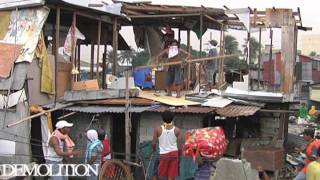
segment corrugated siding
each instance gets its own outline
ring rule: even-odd
[[[247,116],[251,116],[255,114],[260,108],[261,107],[252,106],[234,105],[230,105],[228,106],[223,108],[219,108],[216,110],[217,114],[218,114],[225,117],[232,117]]]

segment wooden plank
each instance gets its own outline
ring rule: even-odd
[[[270,26],[273,27],[278,27],[280,28],[282,26],[291,26],[295,24],[293,20],[292,22],[293,16],[293,14],[292,9],[275,9],[269,8],[267,9],[266,10],[266,20],[265,24]]]
[[[94,73],[94,41],[92,41],[91,44],[91,51],[90,66],[90,79],[93,79]]]
[[[295,77],[294,70],[296,61],[295,60],[296,55],[295,46],[295,27],[293,26],[284,26],[282,27],[281,50],[281,67],[282,71],[281,72],[281,90],[284,95],[284,101],[289,101],[293,100],[294,86],[294,81]]]
[[[139,93],[139,97],[155,101],[172,106],[184,106],[195,105],[199,105],[200,103],[187,100],[185,100],[185,97],[175,98],[177,97],[168,96],[158,95],[151,92],[141,91]]]

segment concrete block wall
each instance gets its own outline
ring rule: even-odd
[[[103,128],[110,136],[111,123],[110,116],[106,114],[99,114],[101,115],[95,119],[99,120],[94,122],[90,125],[90,123],[94,114],[84,113],[76,113],[76,114],[65,119],[69,122],[74,123],[74,125],[72,129],[71,128],[71,133],[70,135],[74,141],[76,145],[76,148],[78,148],[85,151],[87,143],[86,132],[89,129],[94,129]],[[72,160],[75,164],[76,163],[84,162],[84,154],[83,157],[78,159],[74,159]]]
[[[281,126],[280,115],[280,113],[259,113],[260,119],[260,124],[261,124],[260,128],[261,136],[264,137],[271,137],[271,138],[279,135],[279,131]]]
[[[162,123],[161,113],[160,113],[145,112],[141,114],[140,123],[139,133],[140,137],[139,138],[139,142],[148,141],[152,140],[154,128],[161,125]],[[203,116],[195,114],[177,114],[174,119],[174,124],[181,129],[183,133],[183,138],[184,136],[186,131],[190,129],[195,129],[204,127],[203,126]]]

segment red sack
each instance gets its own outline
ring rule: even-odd
[[[210,127],[206,128],[189,130],[186,133],[185,144],[183,149],[186,156],[193,156],[194,158],[199,154],[204,157],[215,158],[219,157],[223,155],[227,147],[228,143],[228,141],[225,136],[223,129],[220,127]]]

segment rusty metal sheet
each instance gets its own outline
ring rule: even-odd
[[[255,114],[260,108],[261,107],[252,106],[234,105],[229,105],[223,108],[217,108],[216,112],[220,115],[226,117],[234,117],[247,116],[251,116]]]
[[[86,104],[105,105],[124,105],[126,104],[126,100],[123,98],[119,98],[115,99],[110,99],[100,100],[86,101],[82,101],[79,103]],[[157,103],[151,100],[140,98],[130,98],[130,104],[133,105],[148,106]]]
[[[22,46],[20,45],[11,44],[7,43],[0,42],[0,69],[1,69],[0,73],[0,77],[4,78],[8,78],[9,77],[12,66],[19,55]]]

